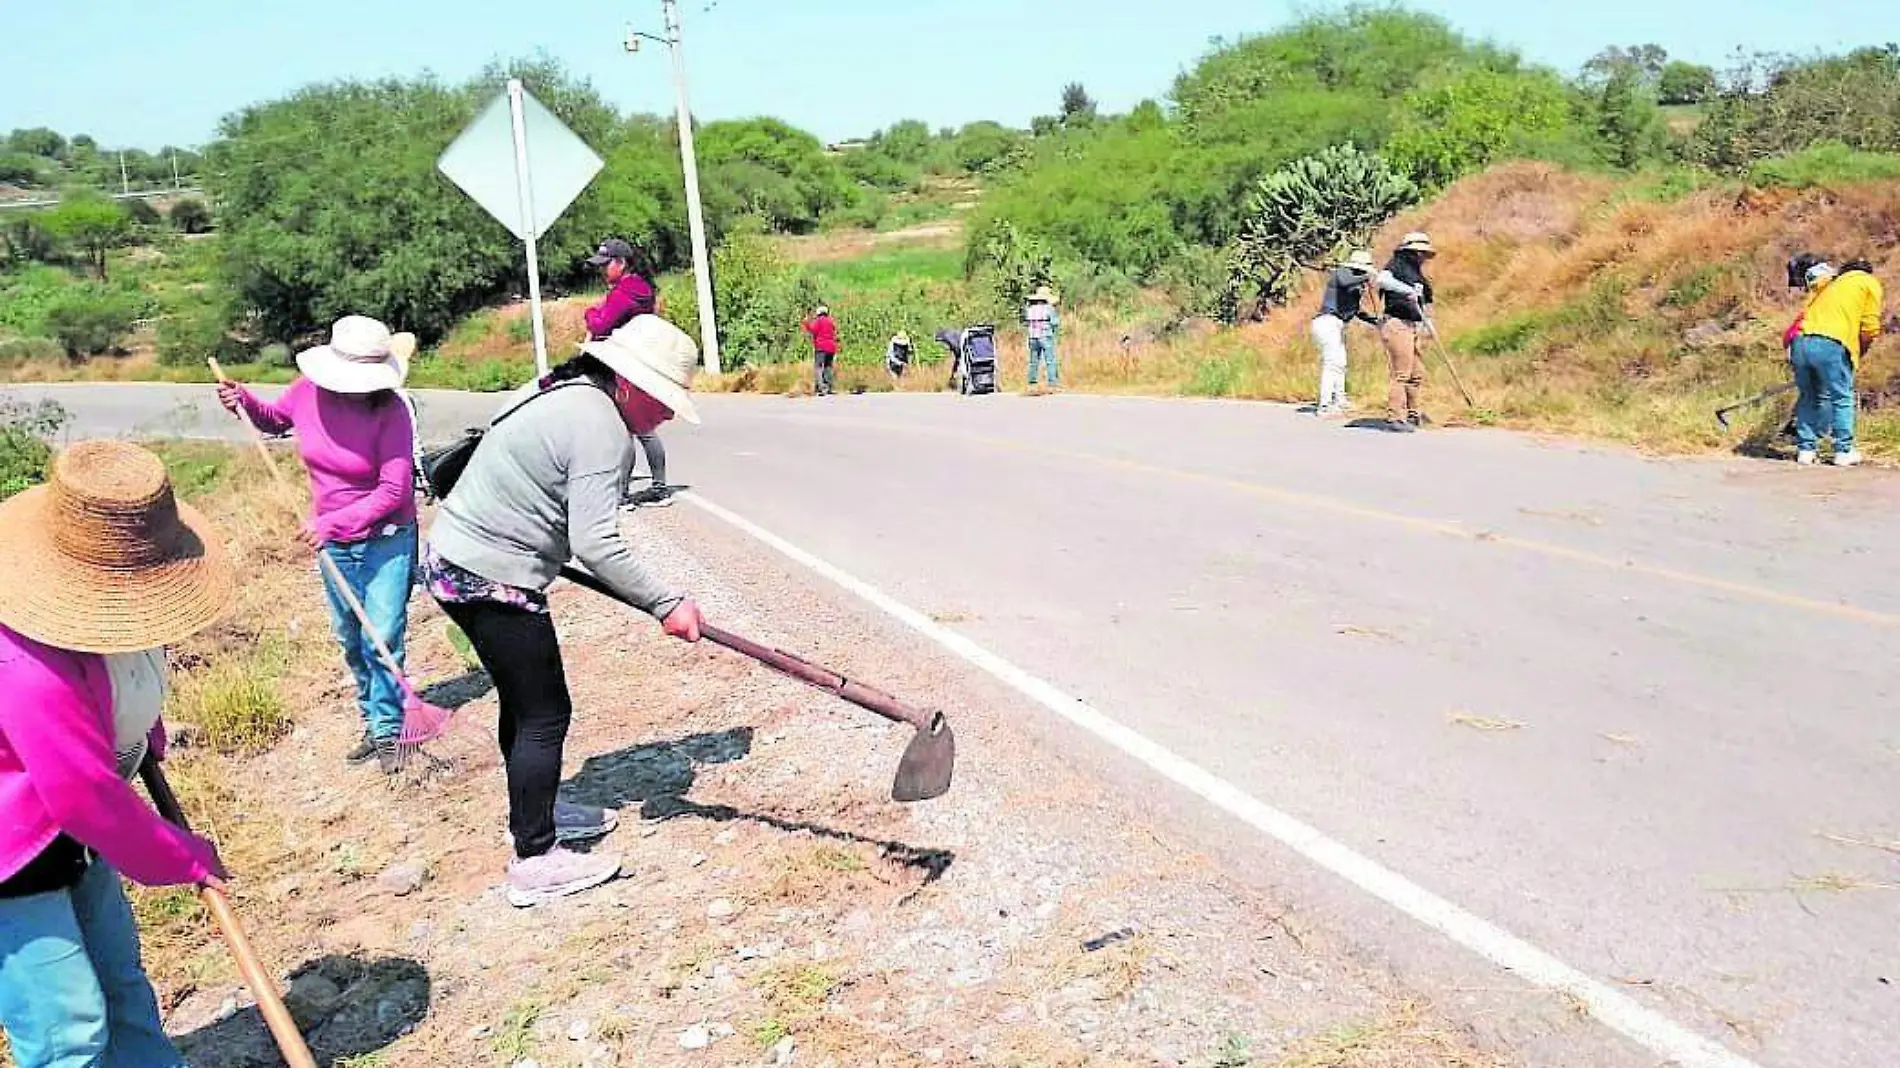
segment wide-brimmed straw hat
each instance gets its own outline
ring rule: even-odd
[[[163,463],[154,454],[129,443],[99,440],[76,443],[54,458],[48,484],[27,489],[0,506],[0,624],[43,644],[79,652],[112,653],[145,650],[180,641],[216,621],[229,608],[235,592],[234,573],[217,534],[197,511],[177,501]]]
[[[416,350],[416,337],[408,333],[393,333],[381,321],[365,316],[351,315],[338,320],[333,326],[329,344],[308,349],[297,354],[296,361],[302,373],[320,388],[343,394],[365,394],[400,388],[406,379],[410,360]]]
[[[896,344],[902,346],[907,347],[912,344],[911,339],[907,332],[900,331],[892,336],[891,341]]]
[[[605,339],[586,343],[582,350],[600,360],[620,376],[689,422],[700,423],[700,418],[690,396],[690,384],[699,360],[698,348],[690,337],[667,320],[653,315],[637,316]]]
[[[1030,301],[1054,304],[1057,300],[1056,296],[1050,287],[1046,284],[1038,287],[1030,296]]]
[[[1355,249],[1341,262],[1341,266],[1362,273],[1369,273],[1375,269],[1375,262],[1369,250],[1363,249]]]
[[[1432,257],[1437,254],[1429,235],[1424,232],[1413,232],[1405,235],[1398,247],[1398,251],[1412,251],[1426,257]]]

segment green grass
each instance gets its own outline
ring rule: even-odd
[[[221,753],[259,753],[287,734],[293,723],[278,686],[284,667],[285,652],[265,642],[246,652],[215,661],[180,678],[167,705],[168,718],[197,727],[205,745]]]
[[[223,485],[234,453],[228,446],[175,440],[150,442],[147,447],[164,461],[176,495],[188,499],[204,496]]]
[[[813,264],[809,271],[829,295],[834,293],[885,289],[904,281],[954,282],[962,279],[963,257],[956,248],[920,247],[896,247],[859,258]]]
[[[1803,151],[1759,162],[1749,170],[1749,182],[1759,186],[1778,186],[1803,189],[1900,178],[1900,154],[1857,151],[1840,142],[1828,142],[1813,146]]]

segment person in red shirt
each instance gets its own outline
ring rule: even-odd
[[[611,238],[602,242],[587,264],[601,270],[610,289],[601,302],[584,310],[584,317],[590,341],[602,341],[638,316],[659,314],[656,274],[649,259],[640,248],[622,239]],[[666,477],[666,452],[656,431],[636,435],[651,474],[651,485],[624,495],[625,504],[637,506],[664,506],[671,503],[676,488],[668,484]]]
[[[835,377],[835,361],[839,347],[837,326],[825,304],[818,304],[811,317],[803,322],[803,329],[810,335],[814,350],[814,385],[816,396],[828,396],[833,393]]]

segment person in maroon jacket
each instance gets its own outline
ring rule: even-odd
[[[602,242],[595,255],[586,262],[601,271],[610,288],[601,302],[584,310],[584,316],[590,342],[603,340],[637,316],[658,314],[658,296],[655,272],[650,261],[641,249],[622,239],[611,238]],[[649,467],[651,485],[625,496],[625,503],[636,506],[663,506],[669,504],[676,489],[666,482],[666,449],[655,431],[636,436]]]
[[[803,322],[802,327],[811,337],[814,350],[814,383],[816,396],[827,396],[833,393],[835,377],[835,361],[839,347],[837,326],[825,304],[818,304],[810,318]]]

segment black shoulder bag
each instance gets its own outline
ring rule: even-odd
[[[462,437],[450,444],[437,449],[425,451],[421,457],[421,474],[432,497],[443,501],[451,492],[488,432],[534,400],[570,386],[597,387],[584,379],[563,383],[541,390],[500,414],[485,428],[467,428]]]

